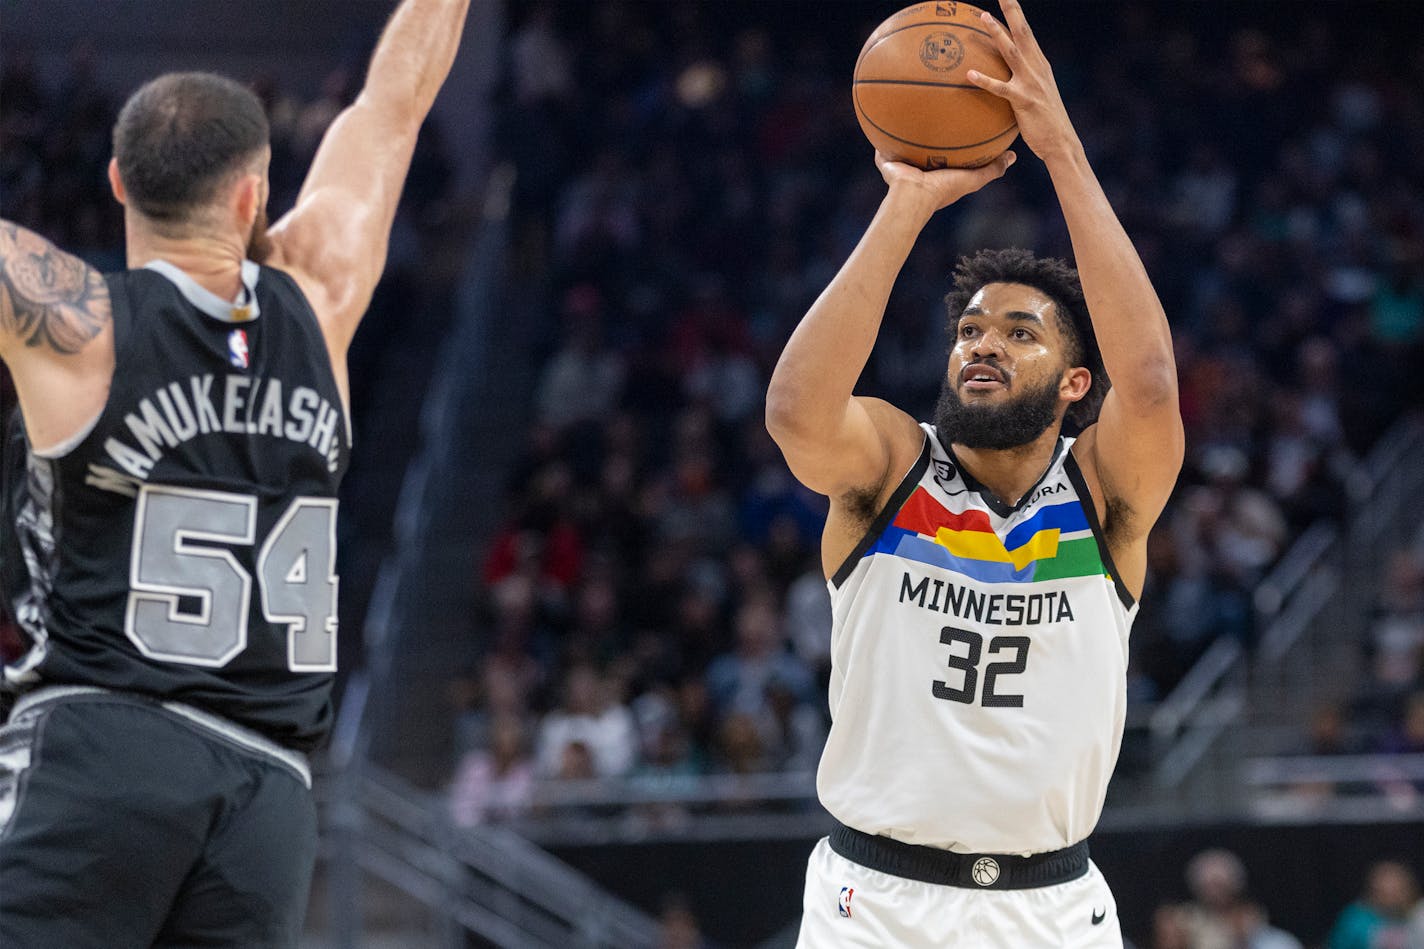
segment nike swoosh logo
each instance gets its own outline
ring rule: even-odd
[[[1106,916],[1106,911],[1104,910],[1100,912],[1095,910],[1092,916],[1091,923],[1095,926],[1101,924],[1104,920]]]

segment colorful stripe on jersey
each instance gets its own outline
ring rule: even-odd
[[[948,511],[922,485],[915,490],[865,556],[882,552],[951,570],[985,583],[1032,582],[1081,576],[1108,575],[1085,512],[1078,500],[1045,506],[1001,537],[994,529],[986,512],[972,509],[959,513]]]

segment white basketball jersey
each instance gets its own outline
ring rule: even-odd
[[[833,722],[817,775],[820,800],[840,822],[864,832],[961,852],[1030,854],[1060,849],[1087,838],[1099,816],[1119,750],[1125,714],[1128,637],[1137,606],[1116,576],[1088,490],[1070,450],[1074,439],[1062,438],[1044,475],[1018,506],[1006,506],[965,472],[927,423],[925,451],[830,584],[833,612],[830,705]]]

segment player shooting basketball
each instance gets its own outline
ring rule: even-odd
[[[113,192],[124,206],[128,270],[103,276],[28,230],[0,221],[0,352],[16,383],[26,439],[28,472],[9,472],[18,510],[3,539],[23,549],[29,585],[8,591],[32,648],[4,672],[7,686],[22,693],[0,735],[0,945],[76,949],[165,946],[293,947],[298,942],[316,850],[316,823],[306,758],[329,730],[336,651],[335,494],[349,454],[346,352],[384,266],[388,238],[419,130],[454,59],[469,0],[404,0],[374,52],[363,90],[326,132],[293,210],[266,233],[268,124],[257,97],[231,80],[205,73],[167,74],[141,87],[126,103],[114,128]]]
[[[889,191],[856,250],[794,331],[776,368],[767,397],[767,424],[796,476],[831,500],[821,553],[833,600],[831,729],[818,774],[819,797],[840,825],[810,857],[800,946],[1121,946],[1112,892],[1088,858],[1086,840],[1098,820],[1123,733],[1128,636],[1146,571],[1146,539],[1176,480],[1184,447],[1169,326],[1146,272],[1091,170],[1040,49],[1016,0],[1003,0],[1004,26],[985,13],[983,22],[1013,73],[1006,82],[971,73],[971,82],[1011,103],[1024,142],[1046,165],[1068,226],[1078,270],[1019,251],[985,251],[962,261],[947,301],[952,344],[934,424],[920,424],[895,406],[853,395],[899,269],[931,215],[1005,173],[1011,153],[980,169],[924,171],[876,157]],[[1065,416],[1082,427],[1077,439],[1061,434]]]

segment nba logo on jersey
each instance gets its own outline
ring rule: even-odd
[[[853,895],[854,889],[850,887],[843,886],[840,892],[838,904],[839,915],[844,918],[852,918],[851,905],[851,899]]]
[[[249,352],[247,335],[244,330],[234,328],[229,335],[228,341],[229,357],[232,365],[241,369],[249,369]]]

